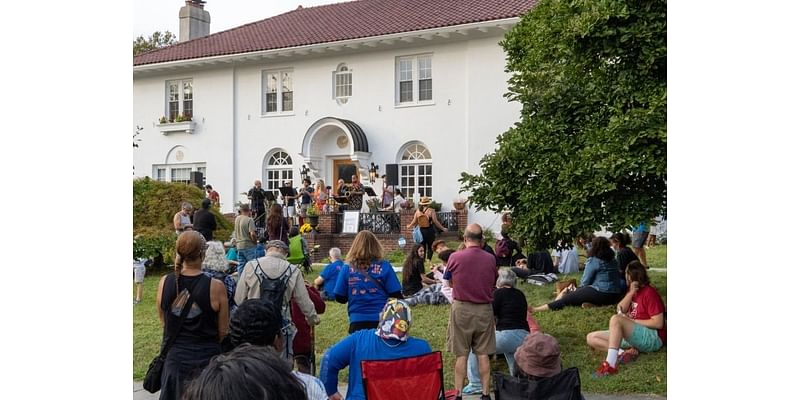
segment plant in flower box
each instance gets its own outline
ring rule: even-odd
[[[381,201],[378,197],[374,197],[367,200],[366,199],[366,204],[368,207],[370,212],[376,212],[380,209],[381,205]]]

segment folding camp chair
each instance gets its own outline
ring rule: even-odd
[[[423,355],[392,360],[381,360],[361,361],[363,387],[366,400],[439,400],[444,398],[443,364],[441,351],[438,351]]]
[[[579,370],[574,367],[560,371],[560,373],[552,377],[535,380],[521,377],[514,377],[500,373],[493,373],[495,400],[579,400],[583,399],[580,389],[580,381]]]

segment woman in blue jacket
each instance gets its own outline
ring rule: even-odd
[[[591,248],[588,252],[586,264],[581,281],[581,287],[577,288],[573,285],[564,288],[554,301],[534,308],[533,311],[559,310],[566,306],[581,306],[585,308],[597,305],[612,305],[618,303],[624,293],[621,281],[621,276],[615,255],[607,238],[600,236],[593,239]]]
[[[383,258],[383,250],[381,244],[372,232],[364,230],[357,234],[348,253],[344,264],[337,278],[334,294],[337,302],[348,305],[348,313],[350,324],[348,334],[361,329],[374,329],[379,320],[381,311],[389,298],[403,298],[401,293],[402,287],[391,264]]]
[[[381,314],[381,320],[370,330],[361,330],[351,334],[330,348],[323,357],[320,372],[320,378],[323,382],[326,392],[330,399],[339,400],[344,399],[338,391],[338,372],[349,365],[347,400],[358,400],[365,399],[362,382],[361,365],[361,360],[392,360],[426,354],[431,352],[431,348],[428,342],[422,339],[412,337],[408,334],[411,326],[411,309],[404,301],[391,298],[385,305]]]

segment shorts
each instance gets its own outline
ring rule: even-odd
[[[137,283],[142,283],[143,281],[145,276],[146,270],[145,266],[142,264],[134,264],[133,270],[134,274],[134,282]]]
[[[632,235],[632,247],[637,248],[642,248],[649,234],[649,232],[634,232]]]
[[[305,218],[306,216],[306,210],[309,208],[310,204],[301,204],[299,210],[299,215]]]
[[[453,300],[450,313],[447,334],[447,350],[457,357],[467,356],[471,350],[477,355],[484,355],[495,354],[495,341],[494,317],[491,303],[477,304],[457,300]]]
[[[295,215],[295,206],[285,206],[283,210],[284,214],[284,217],[288,218],[290,217],[294,217]]]
[[[658,350],[662,347],[663,343],[658,335],[658,331],[644,326],[637,323],[634,326],[633,332],[628,340],[623,338],[621,345],[624,348],[633,347],[642,352],[654,352]]]

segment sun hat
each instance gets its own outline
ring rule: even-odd
[[[430,197],[426,196],[425,196],[423,197],[422,197],[419,203],[419,204],[424,206],[432,203],[432,199]]]
[[[528,335],[517,349],[514,355],[514,359],[521,370],[530,376],[539,377],[551,377],[561,372],[560,346],[557,341],[553,336],[537,331]]]
[[[405,301],[394,298],[389,298],[381,313],[381,319],[375,332],[376,335],[384,339],[393,339],[401,341],[407,341],[412,319],[410,307]]]

